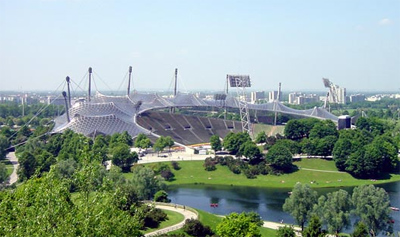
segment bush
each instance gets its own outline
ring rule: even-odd
[[[214,234],[209,226],[205,226],[198,220],[192,219],[188,219],[185,221],[185,225],[183,227],[183,231],[192,236],[211,236]]]
[[[257,178],[251,171],[250,169],[244,169],[244,173],[247,178],[249,179],[253,179]]]
[[[215,163],[213,160],[214,159],[206,158],[204,162],[203,167],[205,167],[205,170],[208,171],[212,171],[216,170]]]
[[[175,175],[168,169],[169,170],[162,170],[160,174],[162,178],[163,177],[166,181],[172,181]]]
[[[156,192],[154,196],[154,201],[157,202],[161,202],[168,203],[172,201],[168,198],[168,193],[166,191],[162,190],[161,190],[157,192]]]
[[[179,165],[179,163],[175,161],[172,161],[171,164],[174,170],[180,170],[181,168]]]
[[[152,228],[156,228],[159,226],[160,222],[167,220],[168,218],[167,214],[165,213],[160,209],[148,207],[148,209],[146,210],[144,210],[145,215],[146,215],[144,219],[144,226],[147,227]]]

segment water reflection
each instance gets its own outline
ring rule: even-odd
[[[282,210],[282,206],[285,200],[289,195],[290,189],[264,188],[228,186],[192,185],[183,185],[178,187],[170,187],[168,192],[172,202],[194,207],[215,214],[222,215],[226,215],[232,212],[254,211],[258,213],[264,220],[277,222],[283,219],[285,223],[294,223],[293,218]],[[391,202],[391,206],[400,207],[400,182],[378,185],[388,192]],[[392,217],[395,222],[394,227],[395,232],[400,231],[400,212],[392,212]],[[340,188],[325,188],[316,190],[319,195],[325,195],[330,192],[336,191]],[[351,194],[353,187],[342,188]],[[210,205],[217,203],[219,206]]]

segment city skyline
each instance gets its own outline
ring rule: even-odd
[[[400,91],[400,1],[393,0],[379,1],[197,1],[137,1],[23,0],[23,1],[0,1],[0,90],[28,91],[56,89],[68,75],[78,84],[85,75],[88,67],[93,67],[99,91],[124,89],[126,74],[129,66],[133,66],[133,87],[138,90],[165,90],[170,89],[175,67],[179,69],[179,91],[208,90],[224,90],[226,74],[250,74],[254,90],[276,90],[280,81],[283,91],[325,91],[320,78],[327,77],[334,83],[351,91]]]

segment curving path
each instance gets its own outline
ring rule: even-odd
[[[8,185],[11,185],[17,182],[18,179],[17,170],[19,166],[18,160],[15,154],[15,152],[9,152],[6,157],[6,159],[7,159],[12,163],[13,167],[13,171],[8,180]]]
[[[158,203],[154,206],[157,208],[177,212],[183,215],[185,219],[181,222],[177,224],[158,230],[145,234],[145,236],[157,236],[157,235],[173,231],[182,228],[185,223],[186,219],[197,219],[198,217],[198,213],[188,209],[184,207],[186,206],[171,204],[160,204]]]

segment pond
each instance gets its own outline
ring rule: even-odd
[[[231,186],[201,185],[183,185],[181,186],[174,186],[169,188],[168,192],[172,202],[193,207],[215,214],[222,215],[226,215],[232,212],[254,211],[258,213],[264,220],[269,221],[278,222],[282,220],[286,223],[294,224],[293,218],[287,213],[283,212],[282,207],[285,200],[289,195],[290,189],[266,188],[245,187]],[[391,206],[400,207],[400,182],[397,182],[379,185],[387,191],[390,197],[391,202]],[[394,221],[394,228],[395,232],[400,231],[400,212],[393,211],[391,214]],[[315,190],[321,195],[338,190],[338,188],[325,188]],[[349,192],[354,188],[349,188],[342,188]],[[216,208],[209,204],[219,204]]]

